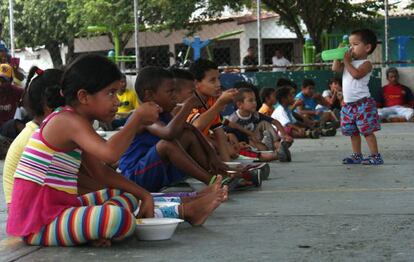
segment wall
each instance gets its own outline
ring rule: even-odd
[[[187,32],[183,30],[168,32],[169,31],[153,32],[147,31],[139,33],[139,46],[142,47],[166,45],[170,45],[170,51],[174,53],[174,45],[178,43],[182,43],[183,39],[186,35]],[[75,52],[79,53],[82,52],[90,52],[113,49],[113,45],[109,41],[108,36],[96,36],[98,37],[82,38],[75,39]],[[234,21],[229,22],[217,23],[209,25],[203,25],[201,30],[194,35],[200,36],[201,40],[208,38],[213,38],[223,33],[236,30],[242,30],[243,26],[239,25]],[[134,42],[135,36],[133,35],[125,48],[134,48]],[[240,37],[236,35],[236,36],[231,37],[225,39],[237,39]]]
[[[295,34],[285,27],[277,24],[278,18],[271,18],[267,19],[263,19],[261,24],[262,30],[262,39],[277,39],[281,41],[288,41],[296,38],[296,34]],[[240,50],[241,54],[240,58],[240,64],[242,64],[243,57],[247,55],[247,49],[250,44],[250,39],[258,39],[257,30],[257,22],[255,21],[253,22],[244,24],[244,29],[246,31],[242,35],[240,41]],[[256,49],[257,51],[257,46]]]
[[[200,36],[202,40],[209,38],[213,38],[223,33],[238,30],[244,30],[243,33],[225,39],[225,40],[236,39],[240,40],[239,44],[240,56],[240,64],[243,58],[247,53],[250,39],[257,39],[257,25],[256,21],[240,24],[235,21],[218,23],[207,25],[203,25],[201,30],[194,35]],[[175,44],[181,43],[187,32],[183,30],[168,32],[169,31],[156,32],[140,32],[139,37],[139,46],[142,47],[169,45],[169,51],[175,54]],[[295,57],[299,57],[301,54],[301,50],[296,40],[296,34],[293,33],[285,27],[277,24],[277,18],[270,18],[262,20],[262,39],[278,39],[278,41],[291,41],[295,43]],[[95,37],[75,39],[75,53],[94,52],[113,49],[113,45],[109,42],[109,38],[106,36],[97,36]],[[134,36],[133,35],[125,48],[134,48]],[[174,63],[174,58],[171,58],[170,64]]]
[[[37,66],[42,69],[54,68],[53,67],[53,63],[50,56],[49,52],[45,49],[40,49],[40,50],[32,52],[31,52],[27,50],[21,51],[16,52],[15,55],[16,57],[20,58],[20,66],[24,71],[28,72],[32,66]]]
[[[410,36],[414,37],[414,16],[407,17],[395,17],[389,19],[389,37],[404,36]],[[398,52],[397,45],[395,40],[390,40],[389,42],[390,56],[389,60],[397,60],[397,56]],[[407,54],[409,60],[414,60],[414,39],[411,39],[406,46]],[[384,39],[383,33],[384,27],[384,20],[378,20],[380,30],[379,34],[382,39]],[[385,49],[384,54],[385,56]]]
[[[336,74],[329,70],[315,70],[311,71],[299,71],[277,72],[263,72],[244,74],[222,74],[220,78],[222,84],[226,89],[231,87],[234,82],[241,81],[245,80],[253,82],[260,89],[264,87],[276,87],[276,83],[279,78],[285,78],[289,79],[294,82],[297,86],[299,92],[302,83],[304,79],[309,78],[314,80],[316,85],[316,91],[321,93],[326,89],[329,78],[334,77]],[[375,69],[374,70],[369,83],[371,94],[374,98],[378,98],[381,90],[381,69]],[[341,75],[336,75],[339,76],[341,79]]]

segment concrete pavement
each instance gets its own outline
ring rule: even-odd
[[[350,145],[348,139],[339,135],[335,137],[316,140],[297,140],[293,147],[293,162],[288,164],[272,163],[270,180],[265,182],[260,190],[232,194],[230,200],[217,209],[204,226],[193,228],[187,224],[180,225],[172,240],[159,242],[140,242],[133,238],[105,249],[87,247],[65,248],[40,248],[26,247],[14,242],[5,243],[4,225],[6,216],[2,197],[0,212],[0,260],[37,261],[220,261],[414,261],[414,211],[413,207],[414,191],[414,124],[385,124],[382,131],[378,133],[380,149],[386,165],[373,167],[341,165],[340,160],[350,152]]]

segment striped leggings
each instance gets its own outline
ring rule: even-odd
[[[72,207],[65,210],[49,224],[43,227],[39,232],[28,235],[22,239],[29,245],[54,246],[72,246],[86,243],[94,240],[105,239],[121,240],[133,234],[136,226],[135,218],[133,213],[138,207],[138,201],[131,193],[123,193],[119,190],[115,189],[104,189],[99,191],[94,192],[80,196],[79,199],[82,205],[81,207]],[[178,217],[178,206],[175,207],[155,208],[155,217]],[[154,197],[154,201],[159,202],[179,202],[178,198],[162,198]]]

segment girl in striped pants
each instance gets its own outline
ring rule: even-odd
[[[17,166],[16,171],[6,230],[8,234],[22,237],[28,244],[50,246],[57,245],[61,246],[74,245],[90,242],[102,246],[107,246],[114,240],[120,240],[132,234],[135,229],[135,221],[133,212],[138,206],[138,199],[140,200],[138,217],[171,216],[178,216],[194,224],[202,224],[211,212],[221,204],[226,194],[226,190],[215,185],[202,195],[192,199],[180,198],[181,203],[172,210],[154,210],[154,199],[149,193],[117,173],[107,173],[108,166],[104,163],[111,164],[119,160],[120,156],[127,148],[136,134],[142,132],[144,125],[151,124],[157,120],[160,107],[153,103],[143,103],[131,116],[127,124],[116,134],[106,141],[94,131],[91,124],[93,120],[109,122],[114,118],[119,102],[115,94],[120,85],[121,74],[116,65],[104,57],[93,55],[86,55],[79,58],[69,65],[63,75],[61,90],[67,106],[58,108],[44,119],[39,129],[35,131],[26,146]],[[78,176],[81,164],[86,168],[96,181],[118,190],[103,190],[78,197]]]

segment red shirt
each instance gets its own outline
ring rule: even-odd
[[[10,84],[4,84],[0,86],[0,126],[7,121],[11,119],[13,119],[18,103],[20,100],[22,96],[24,90],[23,89]]]
[[[382,98],[381,105],[384,107],[390,107],[398,105],[403,106],[408,105],[413,108],[414,104],[414,99],[413,95],[411,91],[408,87],[405,86],[400,84],[394,85],[389,84],[385,86],[384,86],[382,90]]]

